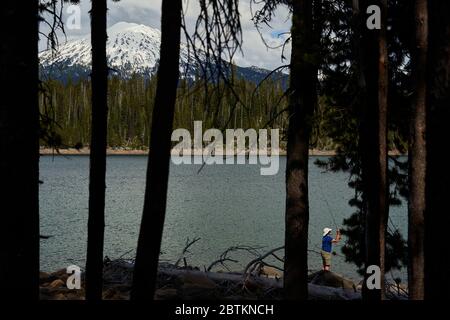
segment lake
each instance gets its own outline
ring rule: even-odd
[[[202,269],[218,258],[223,251],[232,246],[245,246],[258,247],[261,253],[284,244],[284,219],[285,197],[284,172],[286,157],[280,157],[280,170],[276,176],[260,176],[260,165],[207,165],[198,173],[199,165],[177,165],[171,164],[166,218],[163,237],[161,260],[173,262],[179,258],[187,239],[201,238],[190,249],[186,262]],[[50,271],[76,264],[84,268],[87,235],[89,156],[42,156],[40,162],[40,179],[44,182],[40,187],[41,234],[53,236],[48,239],[41,240],[41,270]],[[128,156],[118,155],[107,157],[105,253],[109,258],[133,257],[137,241],[142,210],[147,160],[147,156]],[[314,164],[315,157],[310,157],[310,183],[309,268],[314,271],[321,268],[320,248],[323,227],[335,228],[333,215],[338,225],[354,211],[347,203],[354,193],[347,185],[349,175],[342,173],[325,172]],[[333,248],[337,254],[332,261],[332,270],[354,279],[359,279],[354,265],[345,262],[340,249],[346,238]],[[406,238],[407,229],[407,210],[406,205],[390,209],[391,224],[397,226]],[[237,251],[229,256],[239,262],[227,264],[231,270],[239,270],[254,257],[247,252]],[[406,271],[393,271],[393,276],[406,279]]]

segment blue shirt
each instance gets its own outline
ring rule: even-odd
[[[322,242],[322,250],[327,252],[331,252],[332,250],[332,242],[333,238],[331,236],[327,235],[323,237]]]

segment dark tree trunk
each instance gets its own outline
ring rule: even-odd
[[[378,126],[379,130],[378,139],[379,157],[378,161],[379,171],[378,198],[380,219],[378,228],[380,245],[380,259],[381,281],[382,288],[381,291],[381,297],[385,300],[385,269],[386,265],[385,261],[386,251],[386,237],[389,214],[389,187],[387,171],[388,167],[388,147],[387,143],[388,131],[388,90],[389,84],[388,61],[388,54],[386,32],[387,34],[387,22],[388,0],[381,0],[380,5],[382,11],[381,20],[381,28],[379,38],[379,53],[378,66],[379,70],[378,89],[378,105],[379,110],[378,119]]]
[[[157,84],[152,121],[150,149],[147,171],[144,206],[136,256],[133,284],[131,295],[132,300],[149,300],[153,299],[163,229],[165,217],[170,158],[171,138],[179,72],[179,65],[182,0],[162,0],[161,31],[162,35],[160,53],[160,60],[157,75]]]
[[[309,211],[308,188],[308,158],[311,124],[316,96],[317,64],[313,60],[318,58],[314,55],[313,48],[314,37],[313,30],[313,10],[312,1],[306,0],[292,1],[292,46],[290,76],[289,119],[287,153],[286,178],[286,198],[285,239],[284,288],[286,298],[292,300],[306,300],[308,295],[307,286],[307,272],[308,268],[307,257]]]
[[[107,4],[106,0],[92,0],[91,22],[92,64],[92,123],[90,153],[89,209],[88,228],[88,236],[86,270],[86,299],[91,300],[102,300],[103,264],[104,227],[105,223],[104,211],[105,205],[105,190],[107,131],[107,115],[108,111],[107,102],[107,85],[108,71],[106,54],[107,28]]]
[[[369,291],[365,285],[363,291],[363,298],[367,300],[380,300],[384,294],[384,271],[385,239],[388,215],[387,151],[387,101],[388,73],[387,66],[388,62],[386,42],[386,28],[387,0],[370,1],[366,0],[360,0],[360,7],[361,13],[365,13],[368,6],[374,4],[378,5],[381,10],[381,29],[369,30],[365,24],[365,17],[361,27],[361,48],[362,54],[360,64],[364,77],[364,101],[362,105],[363,109],[360,124],[360,149],[362,168],[362,175],[366,220],[365,227],[366,247],[365,262],[366,268],[371,265],[379,266],[381,271],[381,290],[373,289]]]
[[[415,83],[415,90],[414,99],[412,104],[410,130],[409,145],[409,201],[408,209],[409,213],[408,228],[409,267],[408,272],[408,284],[409,298],[415,300],[424,300],[424,215],[426,208],[425,196],[426,160],[426,143],[425,139],[426,131],[426,108],[427,110],[426,97],[427,47],[428,27],[427,0],[415,0],[415,23],[416,27],[415,38],[415,51],[413,54],[413,63]]]
[[[1,35],[0,68],[2,91],[0,106],[0,179],[1,188],[0,199],[2,218],[2,229],[0,233],[1,258],[0,269],[0,284],[5,296],[11,299],[34,300],[39,299],[39,201],[38,197],[39,157],[38,56],[38,0],[20,1],[7,0],[1,3],[0,30]]]
[[[449,144],[450,100],[450,18],[450,0],[434,0],[429,2],[428,12],[429,16],[428,50],[427,97],[428,110],[427,117],[427,183],[426,200],[427,206],[425,216],[425,299],[435,299],[444,300],[450,298],[449,288],[450,284],[450,274],[447,267],[448,263],[448,243],[447,239],[448,233],[447,228],[450,224],[450,215],[448,211],[448,207],[450,184],[450,171],[448,167],[448,159],[443,152]]]

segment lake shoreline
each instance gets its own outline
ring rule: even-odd
[[[284,300],[284,294],[282,272],[281,277],[260,271],[250,272],[235,272],[202,270],[188,266],[182,267],[169,263],[159,263],[155,295],[155,300],[244,300]],[[319,271],[308,274],[308,300],[320,300],[324,301],[337,300],[362,300],[361,285],[332,272]],[[112,260],[106,259],[103,265],[103,288],[102,297],[106,300],[129,300],[132,283],[134,265],[133,261],[121,259]],[[84,282],[85,278],[84,271],[80,275],[80,287],[76,290],[67,289],[69,275],[64,268],[52,273],[40,272],[40,300],[84,300],[85,296]],[[389,300],[407,300],[407,289],[398,287],[391,283],[386,287],[386,295]]]
[[[66,148],[56,149],[44,147],[40,147],[40,154],[44,156],[48,156],[49,155],[53,156],[62,155],[72,156],[79,155],[90,155],[90,149],[86,147],[78,149],[72,148]],[[148,149],[119,148],[107,148],[107,155],[122,155],[126,156],[137,155],[148,156]],[[309,149],[309,156],[333,156],[337,154],[335,150],[329,150]],[[396,150],[391,150],[393,151],[389,151],[389,155],[394,156],[407,156],[401,153]],[[190,155],[199,156],[203,155],[201,150],[192,150]],[[286,156],[287,152],[282,149],[278,152],[280,156]],[[236,154],[229,154],[225,152],[221,155],[226,156],[233,156]],[[178,155],[178,152],[172,151],[172,155]],[[270,156],[270,150],[269,153]]]

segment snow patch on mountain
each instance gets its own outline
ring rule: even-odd
[[[159,59],[159,52],[161,40],[161,32],[157,29],[145,25],[125,22],[119,22],[107,29],[108,37],[106,49],[109,67],[122,76],[130,75],[135,73],[151,75],[154,71]],[[91,64],[91,41],[90,34],[80,39],[67,42],[61,45],[56,52],[49,50],[41,52],[39,56],[42,68],[56,68],[63,69],[75,67],[89,69]],[[186,45],[181,45],[181,58],[187,62],[188,55]]]
[[[161,41],[161,32],[157,29],[145,25],[126,22],[118,22],[107,29],[108,38],[106,47],[108,64],[114,74],[127,78],[134,74],[139,74],[149,78],[155,74],[159,59],[159,53]],[[70,41],[63,44],[55,51],[49,50],[43,51],[39,55],[42,73],[42,77],[65,80],[69,78],[76,79],[86,77],[90,74],[91,64],[91,38],[89,34],[79,39]],[[198,74],[199,66],[185,44],[181,44],[180,51],[180,72],[182,76],[193,78]],[[262,80],[269,71],[261,68],[254,67],[246,68],[237,66],[237,76],[256,82]]]

